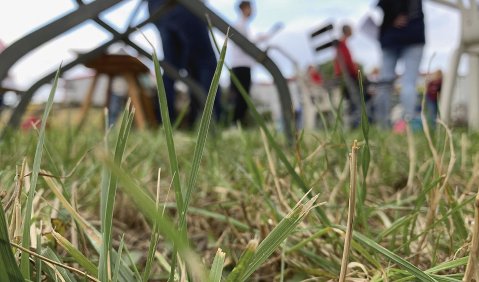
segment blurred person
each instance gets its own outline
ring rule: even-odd
[[[425,104],[427,116],[430,123],[434,126],[436,119],[438,115],[438,99],[441,91],[442,85],[443,75],[441,70],[437,70],[431,74],[428,80],[426,89],[425,98],[426,99]]]
[[[240,47],[235,44],[231,44],[230,50],[231,58],[230,64],[232,72],[249,95],[251,87],[251,70],[255,63],[255,60],[245,53]],[[250,39],[249,23],[253,13],[252,6],[250,1],[240,1],[238,5],[239,17],[237,22],[232,26],[248,39]],[[231,78],[230,84],[233,97],[233,122],[243,122],[248,108],[246,102],[240,93],[240,91]]]
[[[256,61],[244,52],[240,47],[233,43],[230,46],[230,65],[232,69],[232,73],[236,76],[240,83],[249,95],[252,83],[251,70]],[[268,34],[261,35],[254,39],[251,37],[249,25],[253,14],[253,9],[251,1],[240,1],[237,6],[239,12],[239,16],[233,27],[249,40],[252,40],[258,42],[264,41],[268,39],[283,26],[279,23],[273,26],[273,27]],[[233,102],[233,122],[244,122],[245,116],[248,108],[246,103],[239,90],[233,82],[232,77],[230,83]]]
[[[346,74],[351,79],[350,82],[343,78],[343,84],[342,88],[343,96],[349,101],[349,112],[350,124],[353,129],[359,126],[360,120],[361,101],[359,92],[355,93],[350,93],[351,91],[347,84],[347,83],[354,83],[355,89],[359,89],[358,71],[358,67],[353,60],[348,46],[347,41],[352,35],[352,27],[346,24],[341,27],[342,34],[336,46],[336,56],[334,62],[334,72],[337,77],[344,77]],[[344,70],[347,73],[343,73]]]
[[[114,76],[111,80],[111,93],[108,105],[108,126],[110,127],[114,125],[118,118],[121,114],[124,108],[128,98],[128,84],[126,80],[121,76]]]
[[[390,128],[390,96],[393,91],[393,84],[383,82],[391,82],[395,79],[396,75],[395,71],[398,61],[402,59],[404,66],[404,72],[401,77],[401,81],[400,101],[404,111],[402,117],[401,123],[409,122],[416,130],[420,125],[420,121],[416,110],[417,98],[417,94],[416,85],[425,42],[425,30],[424,17],[422,5],[422,0],[379,0],[378,7],[382,9],[384,15],[382,24],[380,28],[379,37],[382,53],[382,65],[380,69],[380,83],[377,88],[377,93],[374,97],[374,116],[375,122],[383,128]]]
[[[185,69],[189,76],[198,82],[207,94],[215,72],[217,61],[210,39],[207,25],[204,21],[197,17],[181,5],[176,4],[154,23],[159,32],[162,43],[164,56],[164,61],[170,64],[180,71]],[[167,98],[169,115],[173,122],[177,117],[177,113],[175,109],[175,95],[174,80],[166,75],[163,78]],[[190,126],[193,126],[200,111],[201,102],[196,99],[194,95],[190,95],[190,103],[188,121]],[[150,15],[160,8],[168,0],[148,0],[148,6]],[[214,119],[219,120],[221,113],[221,108],[220,103],[221,97],[220,88],[218,90],[214,105]],[[158,110],[158,119],[161,120]]]

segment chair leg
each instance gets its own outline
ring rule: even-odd
[[[93,97],[98,80],[98,74],[95,74],[89,88],[84,101],[81,108],[79,118],[79,122],[77,126],[77,130],[81,129],[81,128],[84,124],[87,118],[89,109],[90,109]]]
[[[479,55],[470,53],[469,56],[469,73],[467,79],[467,91],[469,92],[468,113],[468,124],[469,128],[475,131],[479,130],[479,83],[478,79],[479,75]]]
[[[450,67],[444,79],[444,84],[442,88],[440,100],[440,112],[441,118],[446,124],[450,123],[451,119],[451,107],[452,99],[455,89],[457,77],[457,72],[461,56],[463,53],[463,48],[459,47],[452,55]]]
[[[134,75],[130,73],[128,73],[124,75],[128,83],[128,96],[130,97],[132,105],[135,109],[135,122],[138,127],[142,129],[146,128],[147,123],[143,106],[141,101],[140,92],[140,87]]]

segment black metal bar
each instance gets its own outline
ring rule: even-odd
[[[291,98],[287,82],[279,69],[273,61],[269,58],[267,54],[258,48],[240,33],[240,32],[233,28],[219,16],[208,8],[201,2],[197,0],[175,0],[198,17],[206,21],[205,15],[208,15],[212,25],[219,29],[225,35],[229,27],[231,36],[230,39],[245,51],[250,56],[265,67],[269,71],[273,78],[278,91],[280,104],[281,106],[285,133],[288,141],[291,145],[293,142],[293,111]]]
[[[101,12],[121,2],[121,0],[97,0],[80,7],[76,10],[44,26],[15,42],[4,50],[0,55],[0,81],[4,79],[12,65],[25,55],[41,45],[70,29],[87,20],[97,15]]]
[[[333,40],[329,42],[323,44],[315,48],[315,51],[318,52],[328,48],[336,46],[338,42],[338,40],[334,39],[336,40]]]
[[[333,29],[333,25],[331,24],[329,24],[323,27],[321,27],[312,33],[311,34],[311,38],[313,38],[325,32]]]

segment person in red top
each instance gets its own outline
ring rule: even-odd
[[[334,63],[334,70],[337,77],[342,75],[341,65],[339,59],[340,56],[344,61],[344,63],[349,75],[354,79],[357,80],[358,67],[353,60],[347,44],[347,40],[352,36],[352,27],[346,24],[342,26],[342,35],[340,39],[337,44],[337,52],[336,57]]]
[[[342,26],[342,35],[337,44],[336,49],[336,56],[334,62],[334,69],[335,75],[339,78],[343,77],[343,67],[347,72],[347,74],[352,80],[355,85],[359,85],[358,80],[358,67],[353,60],[347,44],[347,40],[352,36],[352,29],[350,25],[346,24]],[[358,127],[360,122],[360,117],[361,101],[359,98],[359,93],[349,93],[348,87],[344,87],[344,82],[342,89],[344,97],[348,100],[349,104],[349,116],[351,127],[354,128]],[[353,97],[353,95],[357,95],[357,97]]]

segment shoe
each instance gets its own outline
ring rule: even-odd
[[[401,119],[394,123],[393,128],[393,132],[397,134],[405,134],[407,129],[407,122],[405,120]]]

